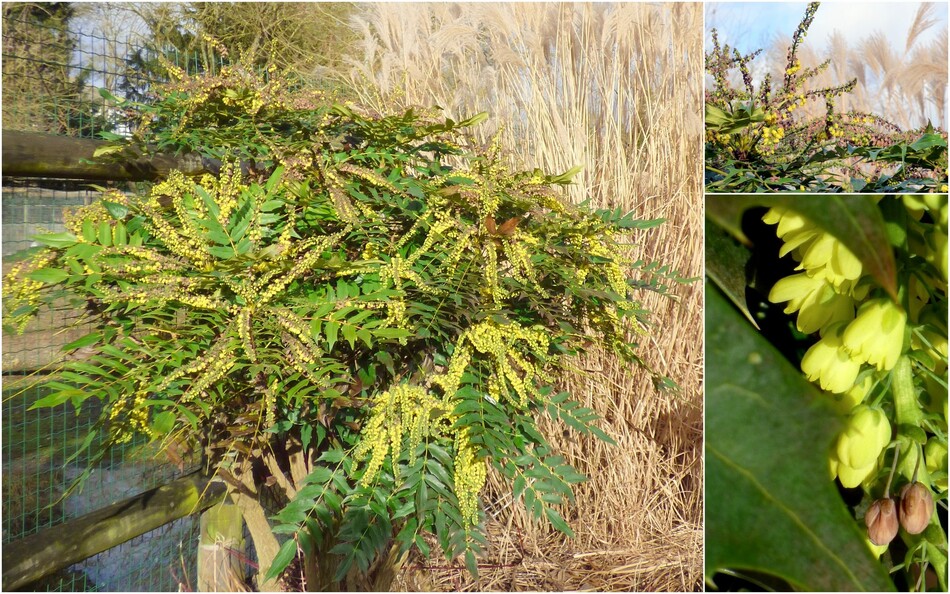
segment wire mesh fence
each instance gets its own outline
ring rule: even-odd
[[[30,9],[3,11],[3,73],[2,108],[4,129],[50,133],[92,138],[103,132],[127,133],[132,121],[100,94],[98,89],[106,89],[113,95],[139,101],[147,100],[155,85],[164,81],[162,62],[171,64],[189,73],[217,70],[224,59],[201,52],[184,53],[174,48],[158,50],[137,45],[132,42],[72,30],[39,18]]]
[[[88,457],[74,455],[99,416],[102,406],[97,398],[86,399],[79,411],[68,404],[52,409],[30,410],[31,405],[46,394],[39,383],[62,355],[61,347],[90,331],[82,322],[82,312],[65,304],[39,315],[20,336],[4,328],[2,355],[3,387],[2,410],[2,544],[7,544],[165,483],[195,469],[191,466],[160,461],[144,436],[111,451],[92,470],[81,491],[62,497],[89,463]],[[101,131],[128,132],[127,119],[100,95],[97,88],[105,88],[115,95],[143,100],[160,77],[156,65],[159,55],[190,72],[208,68],[201,56],[142,49],[125,42],[73,31],[37,19],[35,14],[3,8],[3,129],[95,138]],[[167,591],[193,589],[198,531],[197,517],[185,517],[48,577],[30,589],[54,591]],[[2,177],[2,250],[4,274],[32,243],[30,237],[38,233],[63,231],[63,210],[92,203],[101,193],[80,180]],[[122,191],[144,190],[142,186],[120,185]]]

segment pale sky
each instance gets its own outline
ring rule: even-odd
[[[912,24],[919,2],[894,2],[882,3],[839,0],[822,2],[804,42],[820,52],[826,45],[826,39],[837,28],[850,44],[868,36],[878,30],[886,32],[897,50],[903,52],[906,33]],[[709,41],[708,31],[714,27],[718,29],[720,42],[732,45],[744,53],[763,47],[767,47],[775,36],[780,34],[790,37],[804,14],[807,3],[769,2],[706,2],[707,45]],[[925,43],[935,38],[939,30],[947,26],[949,2],[938,2],[938,8],[933,15],[940,20],[919,39]]]

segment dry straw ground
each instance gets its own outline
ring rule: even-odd
[[[702,271],[700,152],[703,40],[701,4],[483,4],[369,5],[354,18],[361,44],[350,54],[351,68],[343,73],[362,102],[387,110],[410,105],[441,105],[452,118],[487,110],[492,118],[481,133],[487,137],[502,123],[505,146],[514,147],[519,164],[558,173],[580,163],[585,167],[569,194],[573,201],[590,197],[595,205],[634,209],[642,218],[665,217],[669,221],[658,229],[638,236],[637,255],[673,265],[691,277]],[[573,540],[533,521],[496,480],[486,495],[491,546],[481,561],[480,579],[475,583],[462,568],[413,558],[397,570],[391,588],[417,590],[696,590],[702,588],[702,287],[698,282],[677,289],[678,303],[648,293],[642,301],[655,312],[656,328],[641,343],[646,361],[682,385],[680,394],[657,392],[646,375],[607,356],[590,356],[580,366],[585,370],[566,380],[569,388],[580,400],[606,417],[605,428],[620,444],[615,447],[567,433],[558,424],[546,426],[552,441],[590,481],[576,489],[577,504],[563,511],[577,533]]]

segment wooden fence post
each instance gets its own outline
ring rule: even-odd
[[[240,591],[246,590],[244,575],[244,559],[246,555],[243,525],[243,518],[240,508],[227,499],[203,512],[200,518],[200,537],[197,560],[197,588],[199,592]]]

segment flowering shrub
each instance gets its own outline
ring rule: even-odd
[[[276,577],[302,549],[306,566],[340,581],[353,566],[365,572],[379,553],[393,546],[430,555],[431,536],[449,559],[462,555],[474,574],[485,522],[479,499],[490,469],[512,484],[513,494],[536,516],[571,534],[558,508],[572,499],[571,485],[584,479],[550,448],[536,425],[541,414],[559,419],[579,433],[611,440],[597,425],[598,416],[555,388],[559,371],[574,357],[597,344],[640,366],[636,342],[651,332],[650,316],[637,301],[641,290],[667,291],[667,282],[684,281],[666,267],[629,258],[625,238],[662,222],[636,220],[632,214],[565,204],[556,190],[572,176],[509,169],[498,142],[478,148],[463,133],[483,117],[455,123],[427,110],[386,117],[320,101],[319,95],[292,92],[292,81],[271,70],[264,78],[236,67],[211,77],[180,77],[150,105],[119,102],[142,122],[131,145],[142,151],[184,149],[223,162],[220,172],[190,179],[176,172],[141,194],[106,193],[101,201],[69,213],[66,232],[35,237],[44,246],[5,278],[7,322],[21,329],[38,309],[66,295],[98,322],[97,330],[65,347],[69,353],[91,349],[95,355],[66,362],[42,407],[97,398],[106,405],[99,426],[108,447],[140,431],[164,443],[188,441],[203,449],[213,469],[240,493],[278,484],[289,502],[275,517],[275,531],[292,535],[264,565]],[[129,150],[130,143],[118,142],[101,155]],[[670,383],[654,373],[657,386]]]
[[[766,334],[819,390],[818,403],[808,404],[798,388],[789,387],[801,399],[799,406],[841,418],[829,444],[801,445],[802,449],[813,448],[823,467],[809,466],[802,471],[836,479],[852,509],[842,520],[841,539],[848,540],[857,521],[864,532],[865,544],[892,574],[900,570],[899,584],[919,590],[924,579],[937,580],[945,589],[947,566],[946,526],[934,509],[934,501],[947,501],[947,280],[947,195],[928,194],[900,196],[854,196],[843,199],[821,196],[771,198],[735,197],[746,205],[768,204],[756,243],[762,259],[757,268],[784,270],[775,281],[754,280],[755,287],[793,318],[774,320],[767,304],[735,298],[738,305],[760,313],[757,319]],[[854,551],[843,558],[858,576],[861,555]],[[727,437],[713,432],[706,440],[715,448]],[[768,248],[770,231],[778,238],[777,253]],[[716,201],[710,211],[723,214],[723,204]],[[714,261],[723,254],[716,250],[706,256]],[[785,458],[781,463],[791,466],[798,460]],[[842,503],[825,501],[828,508]]]
[[[762,50],[745,55],[728,45],[721,45],[716,30],[712,31],[712,51],[706,55],[706,67],[713,84],[707,86],[705,111],[706,133],[706,187],[711,192],[804,191],[903,192],[926,191],[947,192],[947,133],[929,126],[916,130],[903,131],[878,115],[853,111],[844,113],[836,109],[837,99],[854,89],[856,79],[837,87],[813,88],[809,81],[829,67],[830,59],[812,68],[803,68],[797,53],[821,3],[809,3],[802,20],[793,35],[782,80],[777,85],[768,73],[756,89],[749,66]],[[802,107],[815,102],[824,107],[825,115],[817,118],[801,116]],[[737,88],[731,81],[730,72],[737,70],[742,83]]]

